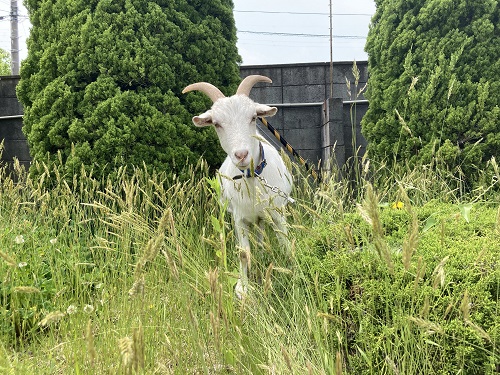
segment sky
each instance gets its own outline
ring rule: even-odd
[[[243,60],[243,65],[254,65],[313,62],[330,62],[330,0],[234,0],[234,13],[238,34],[238,48]],[[375,0],[332,0],[333,61],[360,61],[368,59],[364,48],[371,18],[375,11]],[[303,34],[301,35],[284,35],[282,34]]]
[[[330,62],[330,0],[233,0],[238,39],[237,46],[244,65],[259,65],[316,62]],[[371,17],[375,11],[375,0],[332,0],[332,15],[333,52],[332,56],[334,61],[361,61],[367,59],[364,47]],[[0,48],[10,51],[10,0],[0,0]],[[29,34],[30,26],[27,11],[20,0],[18,0],[19,16],[20,55],[23,60],[27,55],[26,39]]]

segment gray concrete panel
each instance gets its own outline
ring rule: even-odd
[[[8,142],[4,142],[4,148],[2,156],[2,160],[7,161],[12,161],[14,157],[21,161],[30,161],[31,157],[29,153],[29,149],[26,140],[9,140]]]
[[[283,85],[282,80],[281,67],[254,66],[255,67],[244,68],[240,69],[240,77],[243,78],[250,75],[261,75],[269,77],[273,82],[270,84],[265,84],[266,85],[277,86],[281,87]],[[262,86],[263,84],[258,84]]]
[[[283,103],[282,86],[277,87],[273,86],[274,87],[262,87],[254,87],[250,94],[250,98],[258,103],[267,104]]]
[[[321,85],[325,84],[325,65],[316,65],[296,66],[292,65],[285,68],[283,68],[283,86],[300,86],[305,84],[314,85],[316,84]]]
[[[319,132],[319,128],[321,127],[321,116],[322,107],[318,106],[313,107],[303,107],[287,108],[283,108],[283,120],[285,129],[294,129],[309,130],[313,132]]]
[[[25,139],[25,135],[22,131],[22,118],[12,118],[14,119],[0,120],[0,139],[4,139],[8,140],[15,139]]]
[[[325,85],[315,85],[305,84],[307,85],[295,86],[287,86],[283,87],[283,102],[288,103],[308,103],[323,102],[326,98],[326,89]]]
[[[23,109],[22,106],[16,97],[0,97],[0,110],[1,116],[9,116],[21,114],[23,113]]]
[[[357,66],[360,72],[360,80],[357,88],[354,87],[354,78],[352,74],[352,62],[335,62],[333,68],[333,97],[338,99],[329,100],[326,114],[323,106],[287,106],[291,104],[324,102],[330,95],[330,63],[281,64],[265,66],[240,66],[240,75],[244,77],[253,74],[265,75],[273,80],[272,84],[264,83],[257,84],[252,91],[251,98],[263,104],[275,104],[286,103],[286,106],[278,106],[278,113],[273,117],[268,118],[269,123],[310,163],[314,164],[331,153],[337,164],[342,165],[352,157],[352,127],[349,103],[344,105],[343,101],[356,99],[357,92],[368,80],[367,62],[358,62]],[[0,120],[0,139],[5,139],[5,149],[2,160],[11,162],[14,155],[27,166],[30,159],[26,140],[22,131],[22,119]],[[0,77],[0,116],[19,115],[23,113],[21,105],[16,98],[15,87],[19,79],[18,75],[11,77]],[[363,154],[366,148],[366,141],[362,135],[359,124],[368,107],[367,103],[358,103],[356,107],[356,146],[360,146],[359,156]],[[262,133],[269,137],[275,137],[263,127]],[[351,93],[347,91],[346,78],[351,82]],[[357,99],[365,99],[362,95]]]
[[[308,132],[301,129],[289,129],[284,131],[284,135],[285,139],[291,144],[293,148],[298,149],[316,150],[318,153],[321,148],[321,137],[319,131],[313,132]]]

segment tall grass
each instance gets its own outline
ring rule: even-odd
[[[90,373],[229,374],[359,374],[482,373],[499,371],[500,359],[498,344],[500,339],[499,302],[499,202],[493,185],[464,198],[432,169],[410,170],[360,165],[360,198],[353,197],[348,184],[337,171],[320,186],[303,174],[303,169],[291,164],[296,180],[293,194],[297,202],[287,210],[292,256],[281,250],[272,231],[262,233],[263,243],[261,247],[253,237],[250,295],[241,302],[234,297],[238,261],[234,243],[234,229],[218,198],[219,188],[203,161],[186,172],[189,178],[168,180],[162,173],[148,173],[143,167],[130,171],[118,169],[112,179],[97,181],[83,169],[68,181],[57,165],[38,164],[40,178],[33,179],[18,166],[13,180],[5,168],[0,171],[0,372],[18,374]],[[465,203],[474,202],[473,210],[459,210]]]

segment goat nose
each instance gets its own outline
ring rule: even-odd
[[[239,150],[234,153],[234,154],[237,159],[241,161],[245,159],[248,155],[248,150]]]

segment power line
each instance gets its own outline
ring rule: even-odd
[[[236,31],[239,33],[255,34],[264,35],[287,36],[302,37],[309,37],[326,38],[331,36],[327,34],[318,34],[296,33],[275,32],[263,31],[255,31],[241,30]],[[341,35],[333,35],[333,38],[342,39],[366,39],[366,36],[361,36]]]
[[[243,13],[250,13],[273,14],[282,14],[305,15],[323,15],[327,16],[331,15],[329,13],[319,12],[300,12],[278,11],[267,11],[245,10],[234,10],[234,12]],[[332,13],[332,15],[337,16],[369,16],[369,17],[373,16],[373,14],[363,13]]]

